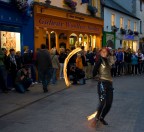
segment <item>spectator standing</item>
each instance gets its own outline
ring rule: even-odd
[[[132,75],[137,75],[138,63],[138,58],[135,52],[134,51],[131,58],[132,70]]]
[[[4,52],[4,57],[3,61],[6,69],[8,70],[8,61],[7,50],[4,48],[2,48],[3,54]]]
[[[123,51],[122,53],[121,48],[119,48],[117,54],[116,52],[116,56],[117,60],[116,65],[118,72],[118,76],[122,75],[121,74],[122,67],[123,57]]]
[[[137,57],[138,55],[138,71],[140,75],[142,71],[142,55],[139,51]]]
[[[86,54],[88,53],[84,50],[84,46],[81,46],[82,52],[81,50],[81,55],[83,67],[83,69],[85,73],[86,78],[88,78],[88,67]]]
[[[27,47],[24,48],[23,61],[23,65],[25,65],[29,66],[29,67],[31,71],[31,75],[33,82],[32,84],[37,84],[36,79],[36,71],[35,66],[33,60],[34,57],[32,49],[29,53],[29,48]]]
[[[10,49],[9,53],[10,51],[10,53],[8,57],[8,68],[11,76],[12,82],[12,87],[15,87],[15,82],[17,71],[17,64],[15,56],[15,50],[14,49]]]
[[[59,62],[58,57],[56,54],[56,49],[51,49],[51,57],[53,69],[52,82],[52,84],[56,84],[57,78],[57,71],[60,67],[60,66]]]
[[[131,74],[131,58],[132,56],[131,49],[129,48],[125,51],[124,62],[125,74]]]
[[[16,57],[17,69],[20,70],[22,68],[23,64],[21,53],[22,52],[18,51],[16,53],[15,59]]]
[[[113,50],[111,50],[109,55],[108,58],[111,68],[111,74],[114,78],[116,75],[116,57]]]
[[[92,52],[92,48],[90,46],[89,51],[86,56],[87,56],[88,61],[87,65],[88,63],[88,78],[92,78],[92,76],[94,65],[94,60],[95,62],[94,58],[95,54]]]
[[[3,53],[2,49],[0,49],[0,87],[2,91],[2,92],[7,93],[8,92],[7,83],[7,74],[6,69],[4,63],[4,51]]]
[[[39,75],[42,80],[42,82],[44,93],[48,92],[48,86],[49,84],[53,73],[52,62],[50,54],[46,48],[46,46],[47,45],[43,44],[41,45],[41,49],[39,49],[39,50],[36,55],[37,55],[36,57],[36,61]]]
[[[66,49],[62,48],[61,47],[59,56],[60,70],[60,79],[64,78],[63,74],[64,62],[67,56],[66,52],[65,54],[65,50]]]

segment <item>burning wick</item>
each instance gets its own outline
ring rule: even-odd
[[[91,115],[87,117],[88,121],[92,120],[94,117],[95,119],[95,117],[97,113],[97,111]]]

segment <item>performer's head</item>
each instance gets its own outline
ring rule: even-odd
[[[108,49],[105,47],[103,47],[100,51],[100,56],[104,58],[106,58],[108,55]]]

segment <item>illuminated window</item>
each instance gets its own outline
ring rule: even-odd
[[[134,22],[134,31],[137,31],[137,22]]]
[[[128,20],[128,24],[127,28],[130,29],[131,27],[131,22],[132,21]]]
[[[122,16],[120,19],[120,28],[123,28],[124,22],[124,20]]]
[[[97,7],[98,3],[98,0],[92,0],[91,3],[92,6]]]
[[[111,26],[114,26],[115,24],[115,14],[112,14],[111,17]]]
[[[0,32],[1,35],[0,36],[1,43],[0,41],[1,45],[0,46],[2,48],[6,48],[8,51],[12,48],[16,50],[14,51],[20,51],[21,50],[20,37],[20,33],[16,32],[1,31]]]

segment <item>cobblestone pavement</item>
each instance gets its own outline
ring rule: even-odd
[[[114,80],[114,100],[112,108],[110,112],[106,118],[109,124],[108,126],[99,125],[96,129],[90,126],[91,121],[87,121],[87,116],[92,114],[96,109],[98,102],[96,91],[97,91],[96,86],[96,82],[92,80],[87,81],[87,84],[83,86],[74,86],[69,89],[55,94],[40,101],[26,107],[20,110],[10,114],[1,118],[0,119],[0,132],[144,132],[144,112],[143,114],[144,108],[144,75],[140,76],[127,76],[116,78]]]

